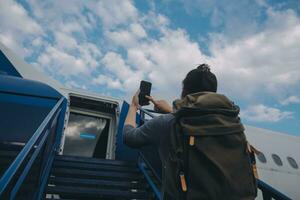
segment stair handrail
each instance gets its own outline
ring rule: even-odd
[[[28,174],[42,148],[46,143],[48,136],[53,125],[54,120],[56,120],[56,127],[55,134],[57,132],[59,124],[58,120],[60,116],[63,104],[65,98],[62,96],[51,110],[26,144],[19,153],[12,163],[8,168],[0,179],[0,198],[5,196],[5,198],[14,199],[18,192],[21,186]],[[59,137],[57,133],[56,137],[51,148],[52,153],[58,149],[56,149],[59,144]],[[40,171],[45,173],[49,170],[51,163],[50,159],[54,159],[50,156],[47,161],[45,166]],[[35,197],[40,200],[43,188],[39,188]],[[45,179],[49,178],[45,176],[46,177],[40,177],[39,181],[41,182],[41,185],[45,185],[45,180],[41,180],[41,178]],[[26,160],[31,152],[33,152],[30,158]],[[41,176],[43,176],[46,174],[41,173]]]
[[[139,150],[138,165],[140,169],[144,175],[147,181],[155,195],[155,196],[158,200],[162,200],[162,196],[160,188],[161,182],[161,178],[155,169],[152,164],[146,157],[141,150],[140,152]],[[140,117],[139,126],[142,125],[145,121],[145,114],[146,114],[152,118],[156,117],[155,116],[155,115],[151,113],[152,111],[150,111],[147,109],[139,108],[140,112]],[[159,186],[156,185],[154,181],[155,180],[152,180],[151,176],[147,170],[148,169],[150,169],[151,173],[155,176],[156,180],[159,182]],[[153,111],[154,113],[158,113],[155,111]]]
[[[273,199],[278,200],[291,200],[291,198],[290,198],[276,189],[274,188],[270,185],[266,183],[259,179],[257,179],[257,187],[260,191],[261,190],[263,197],[264,200],[269,200],[273,198]],[[144,123],[145,121],[145,115],[146,113],[149,117],[153,118],[156,116],[152,113],[161,114],[163,113],[159,112],[152,110],[140,108],[141,123]],[[139,160],[142,159],[149,169],[150,169],[157,179],[157,180],[161,181],[161,177],[158,177],[158,173],[157,173],[149,160],[144,156],[142,152],[140,152],[140,156]],[[152,179],[149,184],[150,184],[151,188],[154,183]],[[156,193],[157,188],[153,188],[154,192]]]
[[[260,189],[262,193],[263,199],[270,200],[268,199],[283,200],[291,200],[291,198],[290,198],[284,194],[274,188],[268,184],[259,179],[257,179],[257,185],[259,189]]]
[[[151,166],[145,159],[145,157],[144,157],[140,154],[138,158],[138,166],[141,171],[145,177],[146,179],[146,180],[150,186],[155,195],[158,200],[162,200],[162,197],[160,189],[155,183],[152,179],[150,174],[147,172],[147,168],[148,170],[150,165]],[[155,173],[151,167],[150,166],[150,170]]]

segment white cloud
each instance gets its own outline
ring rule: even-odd
[[[127,66],[121,55],[117,53],[113,52],[109,52],[103,57],[102,61],[106,68],[113,73],[119,78],[122,80],[126,80],[127,79],[131,76],[133,75],[133,71],[131,70],[129,66]]]
[[[122,47],[127,48],[140,45],[140,41],[148,35],[143,27],[143,26],[137,23],[132,23],[134,24],[130,24],[129,27],[120,29],[117,29],[113,31],[105,31],[105,37],[111,41],[114,45]]]
[[[266,106],[262,104],[258,104],[258,105],[249,106],[248,108],[241,112],[241,116],[245,118],[250,121],[259,122],[277,122],[284,119],[292,118],[293,116],[293,112],[283,111],[280,110],[276,108]]]
[[[144,76],[142,71],[136,71],[132,70],[130,66],[127,65],[121,55],[117,53],[113,52],[109,52],[103,57],[102,62],[106,68],[108,70],[116,76],[121,82],[125,91],[131,93],[136,90],[138,89],[138,85],[140,80],[142,80]]]
[[[168,25],[168,19],[164,16],[153,12],[141,17],[144,26],[147,30],[151,30],[159,31],[160,36],[156,39],[150,37],[145,40],[139,41],[131,28],[123,29],[119,31],[115,31],[108,37],[113,41],[115,45],[123,47],[126,53],[123,58],[129,67],[137,70],[147,79],[153,82],[154,90],[157,95],[171,99],[179,95],[181,88],[181,82],[187,72],[197,64],[207,62],[212,65],[212,70],[217,74],[219,81],[220,91],[230,95],[236,99],[243,99],[247,100],[258,99],[264,95],[271,95],[278,99],[282,98],[287,92],[296,91],[300,81],[300,69],[298,66],[300,62],[298,55],[300,51],[299,18],[296,13],[290,10],[284,11],[275,11],[269,8],[265,28],[257,33],[233,40],[225,35],[219,34],[212,35],[212,43],[210,44],[211,56],[204,56],[197,43],[191,40],[186,32],[180,29],[171,29]],[[161,26],[149,19],[165,19]]]
[[[87,61],[76,57],[72,55],[58,49],[52,46],[48,46],[43,54],[40,55],[38,59],[38,63],[39,65],[44,67],[51,72],[61,76],[77,75],[81,74],[85,74],[89,73]]]
[[[125,49],[126,53],[124,57],[114,52],[109,52],[103,57],[103,62],[107,69],[119,78],[128,94],[132,94],[136,90],[141,79],[145,79],[150,81],[153,83],[154,95],[162,97],[169,100],[179,97],[181,88],[181,82],[187,72],[198,64],[206,61],[207,58],[201,52],[196,42],[191,41],[187,33],[183,30],[179,29],[175,30],[165,27],[161,30],[161,36],[157,39],[150,39],[141,41],[135,45],[133,44]],[[134,33],[128,31],[129,36],[134,38]]]
[[[28,0],[27,5],[31,8],[33,17],[30,18],[33,23],[38,25],[44,34],[43,36],[35,37],[31,43],[20,43],[21,47],[25,49],[30,49],[30,54],[34,52],[37,56],[36,60],[31,61],[55,78],[58,78],[69,86],[73,86],[75,85],[70,78],[72,76],[76,76],[82,80],[87,80],[93,70],[94,71],[98,66],[102,55],[101,49],[95,44],[90,42],[86,37],[89,31],[95,27],[95,16],[88,10],[83,14],[83,10],[88,8],[91,5],[87,2],[79,1],[75,0],[71,2],[63,1],[44,1]],[[13,36],[18,35],[18,32],[14,31],[12,33]],[[27,36],[22,36],[22,40],[26,41]],[[15,50],[14,45],[7,45],[14,50]],[[19,26],[23,28],[24,24]]]
[[[146,52],[144,52],[144,50],[138,47],[136,48],[132,48],[128,49],[127,54],[127,58],[130,63],[135,69],[139,69],[144,71],[146,73],[150,71],[151,71],[152,68],[151,68],[154,64],[153,65],[152,61],[147,58]]]
[[[115,80],[107,76],[103,75],[99,75],[97,78],[93,79],[93,83],[106,86],[109,88],[114,89],[122,90],[123,88],[122,84],[121,83],[118,79],[115,79]]]
[[[35,38],[44,34],[42,27],[34,20],[34,19],[30,17],[28,13],[21,4],[11,0],[0,0],[0,40],[7,46],[11,48],[18,54],[22,57],[26,57],[31,55],[32,52],[33,51],[23,45],[26,42],[31,42]]]
[[[105,33],[105,36],[114,44],[118,46],[125,47],[125,48],[133,46],[138,45],[137,41],[137,37],[131,32],[127,30],[120,30],[116,31],[110,31]]]
[[[134,23],[130,25],[131,32],[139,38],[142,38],[147,36],[147,34],[145,30],[141,25],[137,23]]]
[[[296,96],[289,96],[289,97],[279,102],[283,105],[296,104],[300,103],[300,97]]]
[[[105,1],[100,1],[90,7],[95,13],[95,14],[99,16],[103,23],[104,27],[109,28],[113,28],[118,25],[120,24],[129,23],[130,21],[134,21],[137,19],[138,13],[137,9],[136,9],[131,0],[121,0],[123,1],[115,0],[103,0]]]
[[[268,12],[267,28],[259,33],[239,39],[234,42],[228,42],[224,36],[214,36],[214,40],[210,47],[211,47],[212,56],[210,58],[211,65],[214,66],[220,81],[220,86],[223,92],[229,93],[238,98],[244,97],[248,99],[259,98],[260,95],[271,95],[278,99],[281,98],[289,93],[299,91],[300,75],[300,70],[299,66],[300,60],[299,54],[300,50],[300,19],[295,12],[290,10],[284,11],[275,11],[270,9]]]
[[[163,34],[158,40],[153,40],[140,46],[135,48],[143,52],[148,61],[143,64],[144,66],[151,65],[146,68],[148,72],[148,78],[153,82],[156,89],[158,93],[166,95],[168,99],[170,97],[174,98],[179,96],[181,88],[181,82],[188,71],[194,67],[195,65],[206,61],[206,57],[200,51],[197,43],[190,40],[189,36],[184,31],[180,29],[176,30],[166,29]],[[130,63],[134,62],[134,58],[131,58]]]
[[[67,86],[65,87],[72,88],[81,89],[86,90],[87,89],[86,85],[82,85],[77,82],[76,82],[72,80],[68,81],[66,81],[65,85]]]
[[[260,13],[266,6],[262,1],[244,0],[243,1],[237,0],[224,1],[208,0],[181,0],[183,6],[189,15],[193,16],[196,12],[198,17],[199,14],[205,17],[210,18],[210,24],[214,27],[222,28],[222,33],[226,35],[227,39],[233,41],[246,35],[250,35],[256,33],[259,29],[259,25],[258,21],[264,16]]]
[[[59,31],[58,31],[54,33],[55,37],[56,46],[62,49],[69,50],[77,47],[78,44],[77,43],[76,39],[74,37],[70,37],[70,35]]]
[[[0,3],[0,8],[1,26],[4,27],[0,29],[3,31],[6,30],[10,30],[11,32],[15,31],[30,34],[41,34],[44,32],[39,24],[35,22],[35,20],[30,17],[25,9],[21,5],[14,1],[10,0],[1,0]]]
[[[170,24],[170,20],[165,16],[161,14],[157,13],[153,11],[151,11],[146,14],[141,16],[138,17],[140,17],[140,21],[142,21],[143,25],[146,29],[152,29],[158,31],[162,31]]]

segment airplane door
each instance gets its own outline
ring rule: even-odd
[[[71,111],[70,113],[68,125],[64,135],[66,136],[65,141],[63,155],[80,156],[89,157],[106,158],[106,154],[108,137],[110,123],[110,119],[106,118],[102,116],[93,115],[89,113]]]

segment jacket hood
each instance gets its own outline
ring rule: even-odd
[[[201,135],[219,135],[230,134],[243,131],[244,129],[243,125],[240,123],[239,112],[239,107],[237,106],[224,95],[211,92],[200,92],[198,93],[191,94],[182,99],[174,101],[175,118],[180,121],[179,122],[186,132],[193,133],[201,133]]]
[[[196,93],[190,94],[183,98],[184,99],[175,100],[173,104],[175,109],[176,110],[180,110],[179,109],[184,107],[187,108],[196,108],[217,109],[227,109],[231,110],[232,109],[236,109],[237,106],[225,96],[224,95],[211,92],[200,92]]]

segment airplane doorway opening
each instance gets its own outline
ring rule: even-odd
[[[102,99],[76,94],[72,94],[70,97],[70,102],[68,122],[65,130],[63,139],[62,154],[65,155],[74,156],[91,157],[107,159],[115,159],[116,132],[117,112],[118,104]]]
[[[96,116],[85,114],[78,112],[73,111],[70,113],[68,126],[65,133],[67,138],[65,142],[64,151],[64,155],[80,156],[89,157],[106,158],[106,154],[110,123],[109,119],[100,116]]]

